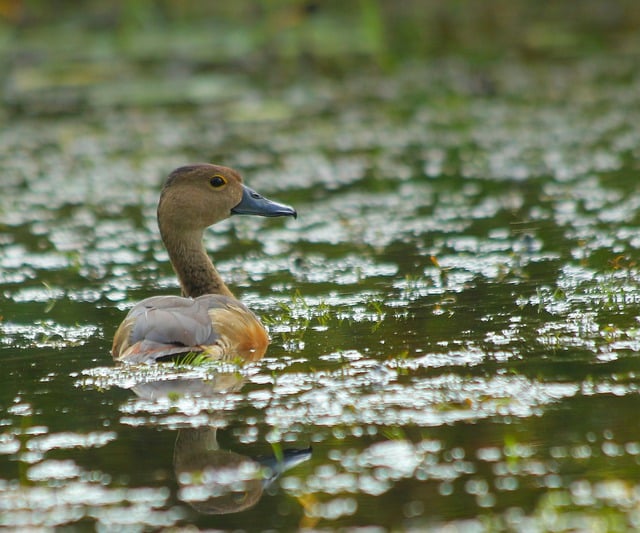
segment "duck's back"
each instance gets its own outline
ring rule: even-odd
[[[234,298],[220,295],[204,295],[193,299],[175,296],[158,296],[145,299],[133,307],[115,334],[112,350],[114,360],[134,363],[151,362],[190,352],[205,353],[214,359],[232,359],[238,357],[246,361],[255,361],[262,357],[268,345],[268,335],[257,317],[243,304]]]

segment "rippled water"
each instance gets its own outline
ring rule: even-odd
[[[638,320],[640,80],[632,62],[620,58],[555,64],[504,63],[480,69],[455,60],[409,65],[392,76],[356,72],[339,82],[320,76],[259,90],[249,75],[197,74],[180,83],[160,77],[92,83],[73,88],[72,99],[18,68],[7,101],[11,125],[0,132],[3,193],[0,197],[0,353],[0,525],[18,528],[74,525],[80,529],[158,528],[172,526],[251,530],[372,526],[372,530],[458,527],[467,530],[620,530],[640,527],[640,429],[636,428],[640,335]],[[273,341],[264,361],[248,366],[113,367],[109,353],[112,336],[126,309],[143,297],[178,290],[155,226],[155,205],[163,176],[180,164],[204,159],[240,168],[252,188],[298,208],[298,221],[235,218],[206,233],[206,245],[224,277],[269,326]],[[156,83],[157,99],[144,102],[133,88]]]

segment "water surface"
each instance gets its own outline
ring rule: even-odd
[[[192,525],[223,530],[274,530],[356,528],[421,530],[449,525],[470,530],[622,530],[640,527],[640,430],[636,426],[639,381],[638,274],[640,79],[632,61],[616,58],[527,63],[514,60],[478,67],[457,59],[408,64],[390,76],[364,69],[339,79],[309,74],[287,84],[257,85],[253,75],[207,71],[180,80],[153,72],[123,78],[108,72],[52,91],[50,73],[15,67],[4,113],[12,125],[0,131],[3,194],[0,198],[0,524],[14,528],[72,526],[86,530],[146,529]],[[238,216],[206,233],[206,247],[234,291],[268,323],[273,341],[264,361],[248,366],[114,368],[109,354],[112,335],[129,306],[144,297],[179,291],[155,226],[155,206],[163,177],[178,165],[203,159],[239,168],[252,188],[297,208],[299,220],[267,220]]]

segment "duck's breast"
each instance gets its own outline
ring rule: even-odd
[[[131,362],[151,362],[177,354],[192,352],[204,352],[215,359],[239,357],[244,360],[258,360],[263,356],[268,344],[268,337],[264,328],[255,315],[245,306],[234,298],[218,295],[205,295],[194,299],[175,296],[158,296],[145,299],[133,307],[115,334],[112,353],[115,360]]]

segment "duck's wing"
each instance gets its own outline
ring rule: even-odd
[[[192,351],[198,352],[202,351],[202,345],[215,347],[217,338],[208,315],[208,308],[196,300],[175,296],[158,296],[145,299],[132,308],[116,332],[112,349],[113,359],[135,363],[156,361],[161,358]]]
[[[219,295],[206,295],[194,299],[175,296],[159,296],[145,299],[133,307],[116,332],[111,353],[115,360],[135,363],[150,362],[180,354],[191,352],[203,352],[215,359],[238,356],[244,359],[256,360],[262,357],[268,343],[268,338],[263,327],[253,313],[240,302],[232,298]]]

